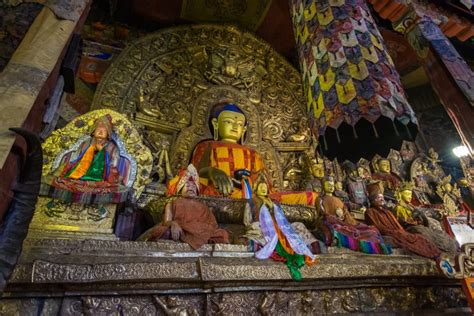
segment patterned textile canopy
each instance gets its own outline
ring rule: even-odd
[[[365,0],[332,0],[328,1],[316,0],[307,1],[291,0],[291,10],[303,80],[313,132],[324,135],[328,126],[337,129],[344,122],[353,127],[362,117],[372,124],[382,116],[393,120],[398,119],[403,125],[417,122],[413,111],[408,103],[392,60],[368,8]]]

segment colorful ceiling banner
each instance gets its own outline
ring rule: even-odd
[[[364,0],[291,0],[291,10],[304,87],[313,130],[323,136],[327,127],[338,128],[343,121],[353,127],[362,117],[373,123],[381,116],[399,120],[404,124],[417,122],[413,111],[408,103],[397,72],[379,31]]]

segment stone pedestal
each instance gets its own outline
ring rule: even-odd
[[[72,203],[65,203],[58,200],[46,197],[39,197],[34,216],[30,225],[28,238],[56,238],[79,239],[91,239],[116,240],[113,229],[117,205],[113,204],[97,205],[87,205]]]

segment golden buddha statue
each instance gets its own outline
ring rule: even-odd
[[[335,216],[340,220],[347,224],[356,226],[357,222],[352,215],[348,211],[346,206],[342,200],[334,195],[335,189],[335,183],[333,177],[327,177],[323,179],[323,185],[324,195],[320,199],[319,205],[323,213]]]
[[[318,193],[322,193],[322,180],[325,175],[325,169],[323,159],[317,156],[309,159],[308,164],[309,169],[310,177],[306,182],[305,189],[311,191]]]
[[[391,253],[390,248],[386,246],[377,228],[358,223],[347,209],[343,202],[339,198],[334,196],[335,184],[332,177],[327,177],[323,179],[324,195],[319,200],[319,206],[324,216],[324,225],[319,228],[324,232],[326,243],[328,245],[335,241],[339,247],[345,247],[357,251],[368,253],[387,254]],[[329,227],[330,235],[326,232]]]
[[[393,199],[394,197],[394,192],[399,186],[401,181],[400,177],[395,174],[396,173],[391,172],[391,164],[389,159],[381,158],[376,161],[375,167],[376,171],[372,177],[375,180],[380,180],[384,188],[384,196]]]
[[[409,225],[423,225],[423,218],[418,216],[414,217],[415,208],[412,204],[413,192],[414,184],[411,182],[403,182],[399,189],[396,193],[396,196],[398,203],[395,208],[395,213],[397,218],[404,226]]]
[[[412,203],[413,193],[412,191],[414,186],[413,182],[402,182],[399,188],[396,192],[396,196],[398,203],[395,209],[395,213],[398,220],[401,224],[408,232],[422,234],[427,239],[433,242],[441,251],[453,253],[457,251],[458,246],[454,240],[443,230],[441,224],[435,219],[425,215],[429,215],[428,209],[416,208]]]
[[[244,145],[244,138],[247,127],[247,120],[245,114],[237,105],[229,103],[219,103],[212,107],[210,125],[214,139],[198,143],[194,150],[191,161],[198,168],[201,179],[202,195],[222,195],[233,198],[249,198],[252,187],[251,183],[255,181],[256,177],[259,173],[266,173],[265,165],[259,153],[255,150]],[[314,205],[316,196],[313,192],[272,192],[270,196],[280,202],[290,204]],[[267,183],[270,193],[272,190],[270,183]]]
[[[444,212],[447,215],[457,215],[462,208],[460,201],[461,199],[461,194],[459,189],[456,184],[452,185],[451,182],[451,175],[447,175],[449,176],[443,177],[441,181],[437,186],[436,194],[442,199]]]

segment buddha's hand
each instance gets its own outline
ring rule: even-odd
[[[182,229],[178,223],[172,220],[170,224],[171,236],[174,241],[178,241],[182,235],[183,234],[183,230]]]
[[[209,177],[212,182],[217,190],[220,194],[227,195],[231,194],[233,190],[233,186],[231,178],[223,171],[219,169],[215,168],[211,168],[209,171]]]

